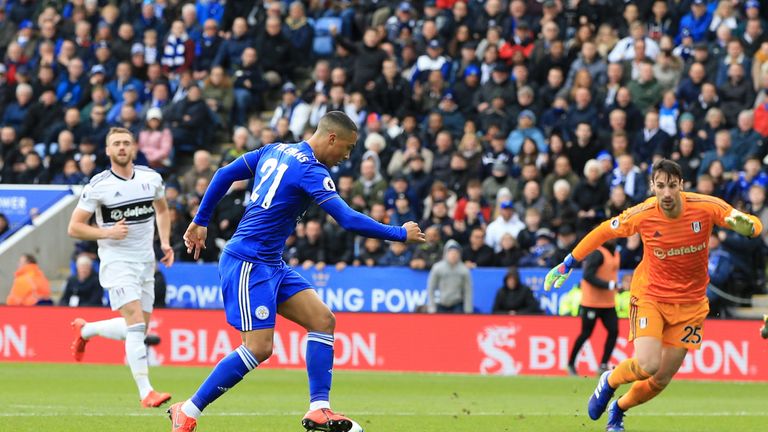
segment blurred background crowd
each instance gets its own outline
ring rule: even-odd
[[[670,158],[682,165],[688,190],[721,197],[738,208],[758,215],[768,228],[766,156],[768,152],[768,7],[755,0],[484,0],[330,0],[288,1],[237,0],[50,1],[0,0],[0,177],[3,183],[81,185],[109,165],[104,152],[106,131],[113,125],[133,130],[140,148],[137,162],[159,170],[166,180],[166,194],[172,210],[172,239],[178,259],[189,260],[181,237],[215,171],[243,153],[274,142],[295,142],[310,136],[320,117],[329,110],[344,110],[360,127],[359,143],[349,160],[331,170],[339,193],[349,205],[379,221],[398,225],[413,219],[426,231],[427,243],[416,247],[361,238],[343,230],[317,207],[310,208],[285,247],[285,262],[305,266],[401,266],[429,270],[450,249],[457,249],[465,267],[549,267],[557,264],[592,226],[647,198],[649,166],[658,158]],[[740,299],[764,292],[766,235],[750,240],[725,231],[712,234],[710,269],[714,286]],[[224,242],[232,235],[249,200],[249,182],[237,182],[215,212],[203,261],[216,261]],[[634,236],[620,242],[621,268],[633,269],[643,255],[640,239]],[[80,243],[74,255],[96,257],[95,244]]]

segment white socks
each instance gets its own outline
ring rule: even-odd
[[[101,336],[109,339],[120,340],[124,340],[126,337],[127,327],[125,319],[121,317],[112,319],[92,322],[90,322],[84,325],[81,331],[81,336],[85,339],[89,339],[94,336]]]
[[[314,401],[316,402],[311,402],[310,405],[309,410],[312,411],[323,408],[330,409],[330,405],[329,401]]]
[[[146,325],[143,323],[128,326],[125,341],[125,350],[127,360],[140,394],[140,398],[144,399],[153,389],[149,381],[148,374],[148,368],[147,349],[144,343]]]
[[[182,412],[189,417],[197,419],[201,416],[201,411],[192,403],[191,399],[184,402],[181,408]]]

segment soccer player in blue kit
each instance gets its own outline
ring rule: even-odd
[[[221,360],[192,397],[185,402],[174,404],[169,410],[173,432],[195,431],[197,419],[208,405],[243,379],[246,374],[268,358],[272,352],[276,313],[308,329],[306,358],[310,395],[310,407],[301,424],[308,430],[346,432],[353,426],[350,419],[331,410],[329,400],[332,377],[335,317],[306,280],[281,260],[286,239],[294,231],[296,222],[313,200],[344,228],[365,236],[410,243],[422,243],[426,238],[415,222],[407,222],[401,227],[385,225],[351,209],[338,195],[328,169],[347,159],[357,140],[357,125],[341,111],[332,111],[323,116],[313,136],[306,141],[295,144],[273,144],[245,154],[216,172],[203,198],[197,213],[183,237],[188,250],[197,258],[205,243],[208,223],[215,207],[234,181],[254,178],[256,184],[244,216],[222,254],[219,265],[227,322],[241,332],[243,344]]]

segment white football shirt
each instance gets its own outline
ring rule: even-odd
[[[93,177],[83,190],[77,207],[96,215],[96,222],[99,227],[108,228],[120,220],[125,219],[128,230],[127,236],[121,240],[104,239],[98,240],[98,254],[102,265],[113,261],[136,262],[155,262],[153,243],[155,227],[155,212],[153,201],[164,197],[164,185],[161,175],[146,166],[135,166],[132,178],[126,179],[119,176],[111,170],[106,170]]]

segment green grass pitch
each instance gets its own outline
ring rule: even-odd
[[[378,373],[335,371],[332,406],[357,420],[367,432],[604,431],[605,416],[596,422],[590,421],[585,412],[586,401],[595,384],[595,378],[550,378]],[[141,409],[129,370],[122,366],[0,363],[0,432],[43,431],[101,432],[120,431],[167,431],[171,428],[164,409]],[[656,400],[631,411],[624,421],[628,431],[739,431],[765,431],[768,414],[766,407],[767,384],[696,382],[676,381]],[[307,408],[307,381],[304,371],[256,370],[208,409],[199,424],[198,431],[303,432],[300,421]],[[188,397],[209,372],[208,368],[158,367],[151,370],[152,383],[157,389],[171,392],[176,402]]]

